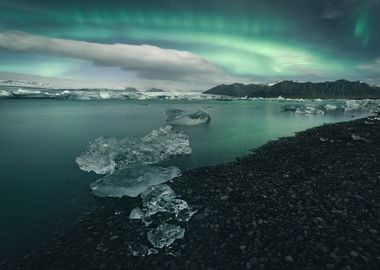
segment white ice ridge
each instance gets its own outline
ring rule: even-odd
[[[189,113],[185,111],[178,109],[168,109],[166,112],[167,119],[167,123],[171,125],[192,126],[203,124],[204,124],[210,121],[211,119],[210,115],[205,110],[201,109],[194,113]]]
[[[188,136],[182,132],[173,132],[171,125],[154,130],[144,137],[139,139],[133,138],[125,138],[121,140],[112,137],[108,138],[102,137],[97,138],[87,146],[87,148],[80,156],[76,158],[76,163],[79,165],[80,169],[88,172],[92,171],[98,174],[112,174],[129,167],[153,164],[163,161],[175,156],[182,155],[187,155],[191,153],[191,150]]]
[[[172,180],[172,179],[181,175],[179,168],[175,167],[165,167],[167,168],[156,166],[148,165],[146,166],[142,166],[127,168],[113,174],[108,175],[92,183],[90,187],[94,195],[101,197],[116,197],[120,198],[124,196],[137,197],[141,193],[145,191],[147,187],[160,184]]]

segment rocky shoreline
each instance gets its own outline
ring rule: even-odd
[[[52,239],[41,249],[20,259],[15,266],[8,266],[11,269],[213,269],[380,269],[380,120],[378,116],[314,128],[295,135],[267,143],[250,154],[231,163],[189,171],[169,184],[179,196],[199,211],[189,221],[180,225],[186,230],[184,238],[177,240],[169,247],[159,250],[157,254],[146,256],[133,256],[130,248],[131,243],[151,247],[146,237],[147,229],[139,220],[129,220],[130,211],[140,203],[138,199],[99,199],[95,210],[83,216],[71,230]]]

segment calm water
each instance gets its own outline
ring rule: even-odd
[[[128,136],[140,137],[165,124],[165,110],[169,108],[177,108],[196,112],[200,107],[207,108],[212,118],[209,124],[195,127],[177,128],[183,130],[189,135],[193,152],[190,156],[171,162],[185,170],[229,161],[270,140],[325,123],[352,120],[352,114],[334,113],[321,116],[310,116],[281,111],[281,107],[286,103],[275,101],[233,101],[229,102],[213,101],[68,101],[43,100],[0,100],[0,263],[3,259],[21,255],[31,250],[47,239],[52,232],[70,225],[81,213],[90,209],[93,202],[88,186],[98,176],[80,171],[74,160],[91,140],[98,136],[113,136],[119,138]]]

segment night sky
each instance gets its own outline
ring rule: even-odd
[[[270,82],[287,79],[306,81],[321,81],[341,79],[360,80],[373,84],[380,84],[380,0],[201,0],[102,1],[0,0],[0,79],[16,78],[28,79],[37,74],[37,79],[49,80],[54,84],[60,84],[58,78],[65,79],[66,83],[81,86],[132,86],[140,88],[159,87],[176,90],[205,89],[220,83],[244,82]]]

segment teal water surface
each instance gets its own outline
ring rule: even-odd
[[[171,162],[184,170],[227,162],[247,153],[252,149],[268,141],[279,137],[292,135],[296,132],[322,124],[349,120],[364,114],[333,113],[322,115],[303,115],[282,111],[283,102],[272,100],[239,101],[88,101],[40,100],[0,100],[0,261],[19,256],[36,248],[49,238],[56,231],[63,230],[74,222],[82,212],[91,210],[93,199],[88,187],[98,176],[80,171],[74,160],[84,149],[88,142],[99,136],[111,136],[119,138],[129,137],[140,137],[165,124],[165,111],[171,107],[190,111],[195,111],[202,107],[209,112],[212,118],[211,122],[202,126],[174,128],[185,131],[189,136],[193,153],[189,156]]]

